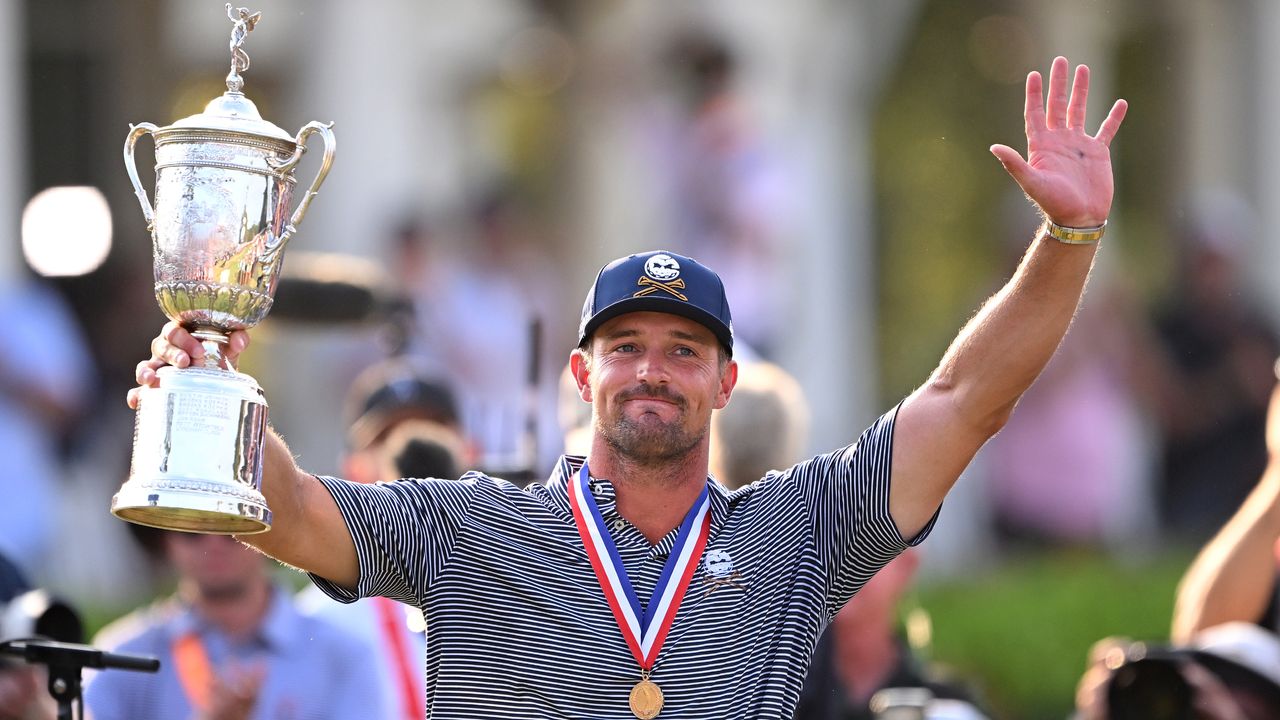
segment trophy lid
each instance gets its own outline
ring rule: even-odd
[[[244,82],[240,74],[249,68],[250,58],[243,48],[245,40],[261,17],[262,12],[252,13],[245,8],[234,8],[229,2],[226,6],[227,14],[233,25],[229,46],[232,57],[230,73],[226,76],[227,92],[209,102],[202,113],[183,118],[165,129],[189,129],[212,130],[261,136],[293,143],[295,139],[293,135],[262,118],[255,104],[241,92]]]
[[[230,90],[209,102],[201,113],[189,116],[173,123],[169,128],[178,129],[206,129],[263,136],[292,143],[295,139],[293,135],[272,123],[262,118],[255,104],[242,93]]]

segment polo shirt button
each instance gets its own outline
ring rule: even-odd
[[[622,531],[625,526],[625,522],[623,519],[619,518],[612,523],[612,527],[613,531],[618,532]]]

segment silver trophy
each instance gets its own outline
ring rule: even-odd
[[[241,91],[249,59],[241,45],[262,14],[226,5],[233,26],[230,45],[232,60],[226,93],[210,102],[202,112],[161,128],[146,122],[131,127],[124,146],[124,161],[150,231],[153,245],[156,299],[164,313],[201,340],[206,353],[202,366],[161,368],[157,387],[143,388],[136,420],[130,476],[111,501],[112,514],[134,523],[182,531],[245,535],[270,529],[271,515],[260,489],[268,405],[256,380],[231,368],[222,351],[230,331],[255,327],[271,309],[286,243],[295,232],[331,165],[335,148],[332,124],[308,123],[295,136],[262,119],[255,105]],[[317,175],[290,216],[296,168],[313,133],[324,138],[324,154]],[[154,139],[156,160],[155,209],[138,177],[134,154],[136,140],[149,133]]]

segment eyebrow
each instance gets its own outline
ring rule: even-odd
[[[667,337],[707,345],[714,343],[714,338],[708,338],[704,336],[709,333],[698,334],[681,330],[672,330],[667,333]],[[636,329],[623,327],[616,330],[601,335],[602,340],[609,341],[637,336],[641,333]]]

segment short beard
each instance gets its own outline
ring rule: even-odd
[[[627,417],[619,411],[617,423],[608,424],[600,417],[597,422],[597,430],[608,446],[622,457],[642,467],[654,467],[684,458],[702,442],[707,430],[690,434],[684,431],[680,422],[686,407],[685,400],[663,389],[636,390],[621,394],[619,398],[619,406],[629,399],[645,397],[661,398],[676,403],[681,411],[681,418],[656,428],[645,425]]]

